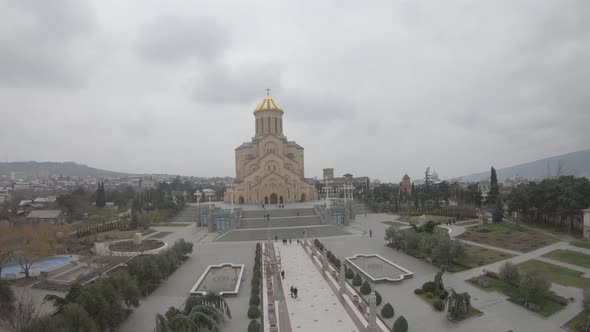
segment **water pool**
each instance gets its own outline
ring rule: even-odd
[[[70,261],[70,257],[58,256],[54,256],[52,257],[48,257],[38,260],[34,262],[29,270],[29,274],[37,274],[65,264]],[[2,266],[1,277],[5,277],[8,276],[13,277],[18,276],[19,273],[23,272],[21,266],[17,263],[9,263]]]

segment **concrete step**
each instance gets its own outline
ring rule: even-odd
[[[282,217],[270,218],[270,223],[263,218],[249,219],[242,219],[241,226],[242,229],[247,228],[255,228],[278,227],[293,227],[297,226],[318,225],[322,224],[318,216],[306,216],[304,217]]]
[[[263,218],[265,214],[270,214],[271,218],[276,217],[296,217],[298,212],[300,216],[306,216],[315,215],[315,212],[313,208],[304,208],[300,209],[289,209],[267,210],[245,211],[243,213],[243,219],[250,218]]]

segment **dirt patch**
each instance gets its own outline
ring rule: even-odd
[[[126,252],[141,252],[155,249],[163,247],[166,244],[162,241],[154,239],[144,239],[140,245],[135,245],[132,240],[120,241],[109,245],[109,249],[113,251]]]
[[[465,232],[457,237],[457,238],[474,242],[512,250],[522,252],[529,252],[556,242],[556,239],[534,231],[524,228],[521,229],[514,225],[508,224],[492,224],[492,225],[468,227]]]

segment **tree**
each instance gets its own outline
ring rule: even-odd
[[[386,303],[381,310],[381,315],[385,318],[392,318],[394,315],[394,310],[391,304],[390,303]]]
[[[521,279],[519,288],[521,295],[523,298],[523,305],[526,307],[530,303],[539,304],[545,296],[549,294],[551,283],[541,272],[537,271],[529,271],[524,274]]]
[[[406,319],[402,316],[399,316],[394,323],[393,328],[393,332],[406,332],[408,329],[408,324]]]
[[[583,296],[583,306],[584,310],[588,313],[590,313],[590,289],[584,289]]]
[[[503,220],[503,214],[504,214],[502,201],[500,197],[501,196],[497,196],[494,207],[493,206],[492,213],[492,221],[495,223],[502,222]]]
[[[500,278],[505,281],[511,284],[516,286],[519,285],[520,279],[520,274],[518,269],[512,262],[508,261],[500,267],[499,274]]]
[[[471,308],[470,296],[467,292],[461,293],[457,293],[451,288],[449,292],[449,295],[446,300],[448,310],[447,313],[447,319],[454,321],[459,321],[469,316],[472,306]]]
[[[18,332],[22,331],[33,321],[37,319],[38,315],[38,309],[33,300],[28,296],[22,293],[15,303],[10,307],[0,311],[0,328],[13,332]]]
[[[155,332],[174,332],[197,331],[203,327],[211,331],[217,331],[221,322],[227,317],[231,319],[231,315],[229,307],[223,298],[217,294],[213,293],[209,293],[206,295],[192,295],[187,299],[183,308],[179,310],[177,314],[168,319],[160,314],[156,315],[156,323]]]
[[[494,167],[492,165],[491,169],[490,182],[490,188],[486,200],[487,198],[488,205],[495,204],[499,195],[499,189],[496,171]]]
[[[93,320],[89,315],[82,307],[77,304],[69,304],[64,306],[62,310],[60,315],[63,320],[63,325],[60,331],[67,332],[79,332],[77,331],[98,332],[96,325]]]

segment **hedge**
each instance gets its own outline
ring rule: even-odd
[[[376,299],[376,305],[379,306],[382,302],[382,297],[379,292],[375,291]]]
[[[361,294],[366,295],[370,294],[371,292],[371,287],[369,283],[365,280],[360,289]]]
[[[443,311],[445,309],[445,305],[443,301],[439,300],[438,300],[434,302],[433,307],[438,311]]]
[[[382,314],[383,318],[392,318],[394,315],[394,310],[391,304],[389,303],[388,303],[384,305],[381,311],[381,316]]]
[[[260,325],[258,321],[253,319],[254,320],[251,320],[247,330],[249,332],[260,332]]]
[[[418,288],[419,289],[415,289],[414,292],[416,295],[420,295],[424,293],[422,289]]]
[[[255,305],[251,305],[248,310],[247,314],[248,318],[252,319],[256,319],[260,317],[260,311],[259,307]]]
[[[400,316],[394,323],[393,328],[393,332],[407,332],[408,328],[408,324],[406,319],[402,316]]]
[[[359,273],[357,273],[354,277],[352,281],[352,285],[356,287],[362,285],[362,279]]]
[[[249,303],[251,305],[259,306],[260,302],[260,296],[259,298],[258,294],[252,294],[250,298]]]

